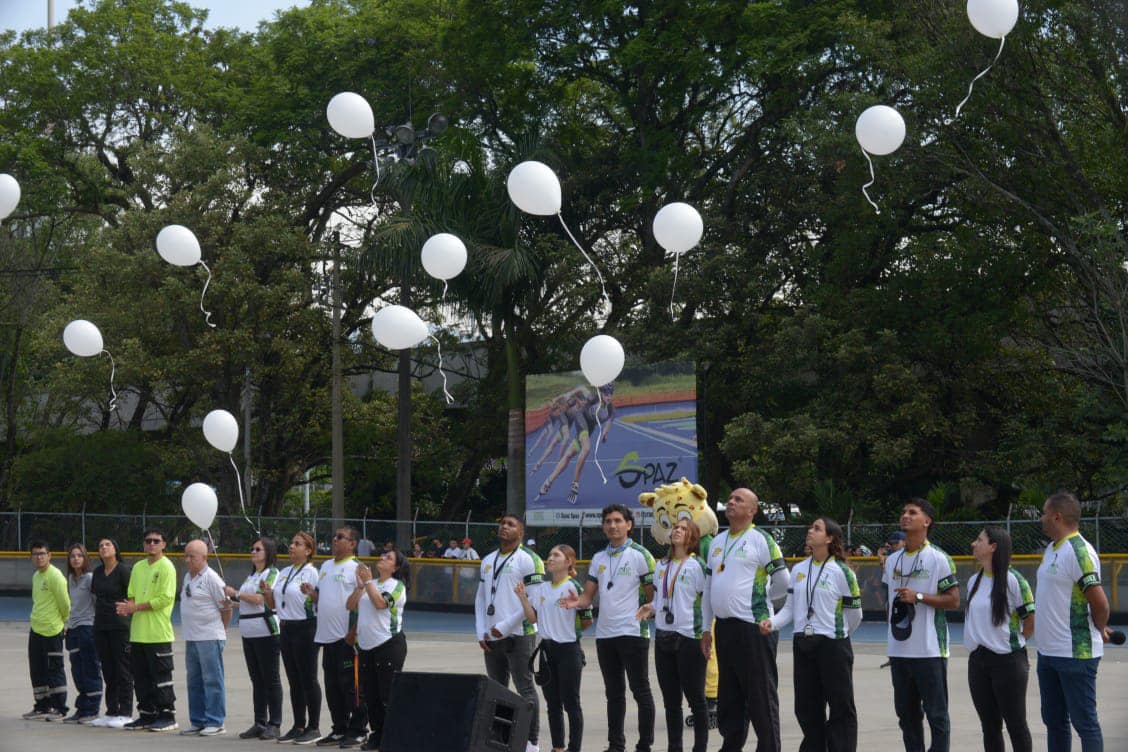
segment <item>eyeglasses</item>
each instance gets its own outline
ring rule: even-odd
[[[261,547],[252,547],[251,550],[252,553],[257,552],[262,552],[265,550]]]
[[[342,539],[347,540],[352,540],[352,538],[346,534],[336,533],[333,537],[334,540]]]
[[[155,545],[163,542],[163,540],[159,538],[147,538],[143,540],[145,544]]]

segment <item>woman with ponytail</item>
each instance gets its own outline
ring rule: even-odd
[[[1026,718],[1026,696],[1029,668],[1025,645],[1034,628],[1034,597],[1027,582],[1018,571],[1011,568],[1011,538],[1004,529],[992,526],[982,530],[972,544],[972,554],[981,568],[968,581],[967,610],[964,628],[964,643],[969,652],[968,675],[970,693],[982,726],[984,749],[988,752],[1002,752],[1005,748],[1002,728],[1004,720],[1015,752],[1030,752],[1032,741]]]

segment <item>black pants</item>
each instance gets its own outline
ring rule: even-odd
[[[368,720],[371,731],[370,740],[378,747],[382,738],[386,710],[391,698],[391,688],[394,675],[402,670],[407,654],[407,644],[405,635],[401,632],[370,650],[360,650],[360,661],[361,679],[364,684],[364,695],[367,701]]]
[[[276,635],[254,638],[243,638],[243,647],[245,660],[252,687],[255,724],[264,725],[281,726],[282,688],[279,669],[280,647],[280,638]]]
[[[504,686],[508,686],[509,679],[512,678],[515,691],[532,707],[532,711],[528,741],[536,745],[539,738],[539,701],[534,680],[528,662],[534,650],[536,635],[530,634],[519,636],[511,636],[487,643],[491,649],[483,654],[487,675]]]
[[[48,637],[29,631],[28,650],[28,664],[33,693],[35,709],[43,711],[53,709],[65,714],[68,708],[66,703],[67,685],[64,663],[64,637],[61,631],[56,635]]]
[[[128,630],[94,630],[94,640],[100,663],[104,682],[104,699],[107,716],[132,716],[133,708],[133,678],[131,662],[131,647]]]
[[[849,638],[833,639],[828,637],[795,635],[793,642],[793,661],[795,696],[795,714],[803,735],[799,752],[856,752],[858,727],[852,680],[853,660],[852,646]]]
[[[655,640],[655,667],[664,705],[668,740],[668,752],[682,752],[682,696],[684,695],[694,721],[694,737],[693,752],[706,752],[709,732],[707,705],[704,690],[707,660],[702,653],[700,640],[691,639],[672,631],[658,631]]]
[[[580,703],[580,692],[582,673],[585,662],[583,651],[578,641],[561,643],[550,640],[542,640],[543,651],[551,672],[550,681],[542,687],[546,705],[552,745],[554,749],[565,749],[564,713],[568,716],[567,752],[580,752],[583,735],[583,715]]]
[[[626,752],[625,726],[626,704],[626,689],[628,684],[638,707],[639,740],[636,748],[637,752],[649,752],[654,741],[655,705],[649,682],[648,667],[649,639],[641,637],[622,636],[596,639],[597,658],[604,683],[607,708],[609,752]]]
[[[903,658],[891,657],[890,664],[895,710],[898,717],[906,752],[925,752],[923,718],[927,716],[931,733],[931,745],[927,748],[931,752],[948,752],[950,745],[950,723],[948,711],[947,662],[942,658]]]
[[[322,645],[322,666],[324,674],[325,696],[332,722],[332,733],[356,737],[364,735],[367,715],[362,683],[359,679],[359,665],[353,648],[342,639],[335,642]]]
[[[776,661],[777,633],[767,636],[761,635],[758,624],[735,618],[717,618],[715,625],[715,636],[718,654],[724,658],[718,662],[718,727],[723,739],[721,752],[740,752],[746,742],[750,722],[757,736],[756,752],[780,752],[781,746],[778,694],[778,671]]]
[[[982,646],[970,653],[968,663],[968,680],[971,697],[982,726],[984,750],[988,752],[1006,752],[1002,730],[1004,720],[1014,752],[1031,752],[1032,740],[1026,718],[1026,695],[1029,672],[1028,658],[1025,647],[1007,654],[998,654]]]
[[[316,629],[316,619],[308,619],[300,621],[282,621],[280,627],[280,645],[282,659],[289,685],[294,727],[319,730],[322,691],[318,680],[317,665],[318,646],[314,640]]]
[[[175,718],[175,697],[172,678],[173,664],[173,649],[171,643],[144,643],[132,642],[131,647],[132,669],[139,713],[146,720]]]

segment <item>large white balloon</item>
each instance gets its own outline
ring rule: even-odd
[[[185,514],[192,523],[203,529],[209,528],[213,521],[217,511],[218,501],[214,490],[209,486],[203,483],[197,482],[188,486],[182,493],[182,507]]]
[[[856,137],[865,152],[878,156],[890,154],[898,149],[904,141],[906,131],[905,122],[899,113],[891,107],[883,105],[876,105],[868,108],[857,118],[855,130]]]
[[[625,360],[624,350],[619,342],[613,337],[601,334],[593,337],[586,342],[582,349],[580,357],[581,369],[586,377],[593,386],[599,387],[611,382],[621,373]]]
[[[386,348],[395,350],[411,348],[425,340],[429,335],[426,325],[413,310],[400,305],[388,305],[381,309],[374,315],[371,327],[375,339]]]
[[[428,239],[423,246],[421,254],[422,263],[428,274],[437,279],[448,280],[460,274],[466,266],[467,258],[467,250],[463,241],[453,234],[447,233],[439,233]]]
[[[21,190],[18,182],[15,178],[8,174],[0,174],[0,221],[6,218],[16,209],[21,197]]]
[[[676,254],[682,254],[696,246],[701,240],[704,228],[702,218],[695,208],[683,202],[673,202],[662,207],[655,216],[653,223],[654,238],[665,249]]]
[[[83,320],[73,320],[65,328],[63,334],[63,340],[66,347],[73,354],[82,357],[89,357],[97,355],[103,350],[103,338],[97,327],[89,321]]]
[[[507,188],[509,196],[515,205],[526,213],[543,216],[551,216],[559,213],[562,205],[562,195],[559,180],[551,168],[539,161],[526,161],[514,166],[507,179]]]
[[[166,261],[174,265],[186,267],[196,265],[201,260],[201,250],[198,240],[191,230],[181,225],[173,224],[165,227],[157,234],[156,245],[159,255]]]
[[[202,427],[205,438],[215,448],[228,453],[232,452],[236,446],[239,434],[239,426],[234,416],[226,410],[218,409],[210,412],[205,416]]]
[[[374,115],[370,105],[365,98],[358,94],[351,92],[344,92],[334,95],[327,106],[327,117],[332,128],[341,135],[350,138],[367,138],[371,136],[375,129]]]
[[[968,0],[967,7],[967,15],[972,26],[980,33],[991,38],[1000,39],[1006,36],[1014,27],[1018,19],[1019,9],[1017,0]]]

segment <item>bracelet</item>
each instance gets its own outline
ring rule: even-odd
[[[235,594],[229,597],[232,602],[239,602],[240,598],[240,593],[236,592]]]

